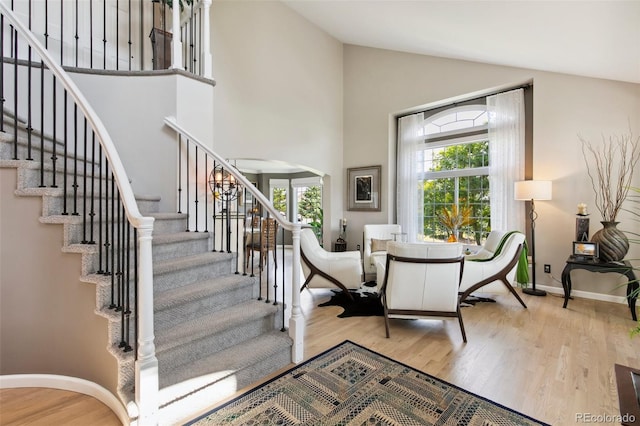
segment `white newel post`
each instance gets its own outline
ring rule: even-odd
[[[203,12],[204,16],[203,23],[203,44],[201,62],[203,65],[203,76],[207,78],[212,78],[212,57],[210,45],[210,7],[213,0],[203,0]]]
[[[154,333],[153,296],[152,240],[153,218],[148,218],[138,229],[139,264],[138,265],[139,283],[137,307],[138,323],[138,349],[137,360],[135,364],[135,397],[139,415],[138,422],[139,426],[149,425],[154,426],[158,424],[158,415],[159,403],[158,396],[159,390],[158,367],[158,361],[155,354]]]
[[[304,357],[304,329],[305,325],[300,306],[300,237],[301,225],[295,223],[292,232],[292,243],[293,247],[292,258],[292,304],[291,315],[289,323],[289,336],[293,339],[292,356],[293,363],[300,363]]]
[[[182,65],[182,47],[181,38],[180,15],[180,11],[179,0],[174,0],[174,6],[172,9],[172,62],[171,69],[184,69]]]

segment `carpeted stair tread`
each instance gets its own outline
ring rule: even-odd
[[[238,375],[241,370],[251,367],[263,361],[269,361],[276,354],[282,351],[290,351],[293,342],[286,332],[276,330],[246,341],[208,356],[204,357],[181,368],[176,368],[162,375],[160,387],[161,399],[164,403],[170,401],[172,390],[166,388],[186,380],[193,379],[190,385],[197,389],[230,376]],[[236,383],[237,389],[241,388],[264,377],[269,374],[282,368],[285,365],[275,365],[270,368],[263,367],[264,373],[249,380],[249,383]]]
[[[255,278],[239,275],[232,274],[214,279],[197,282],[189,285],[160,292],[154,295],[155,310],[159,311],[163,309],[170,308],[180,303],[187,303],[191,301],[197,301],[203,298],[242,287],[248,287],[253,286],[255,282]]]
[[[251,300],[245,303],[234,306],[206,315],[174,325],[170,329],[162,330],[156,329],[156,345],[157,353],[170,349],[196,339],[221,332],[242,323],[246,323],[276,313],[279,307],[264,302]]]
[[[178,219],[185,218],[188,216],[187,215],[183,213],[167,212],[152,212],[154,213],[149,213],[149,216],[153,217],[157,220],[161,220]]]
[[[177,232],[179,233],[161,234],[155,235],[153,238],[153,245],[168,244],[186,241],[195,240],[208,239],[210,235],[204,232]]]
[[[190,268],[210,264],[216,262],[230,260],[234,255],[230,253],[208,252],[200,254],[182,257],[176,259],[164,260],[154,264],[154,275],[156,275]]]

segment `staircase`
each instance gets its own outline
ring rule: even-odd
[[[204,232],[185,232],[186,214],[158,211],[159,199],[152,197],[136,197],[141,213],[155,218],[153,240],[154,319],[156,354],[158,360],[160,419],[163,424],[173,424],[203,410],[240,389],[291,363],[291,339],[282,330],[282,304],[274,305],[258,299],[259,278],[235,273],[237,253],[211,252],[211,235]],[[82,281],[96,285],[96,313],[108,319],[110,350],[118,361],[118,393],[125,404],[134,400],[134,369],[135,351],[124,352],[119,346],[122,323],[120,314],[109,308],[111,295],[111,276],[97,273],[98,263],[96,244],[83,244],[81,216],[59,215],[63,192],[58,188],[39,188],[40,161],[13,160],[13,129],[5,127],[5,132],[0,132],[0,167],[16,169],[18,185],[16,195],[26,197],[41,197],[43,214],[39,221],[64,228],[62,251],[79,254],[82,267],[78,272]],[[20,158],[25,158],[27,140],[24,130],[20,129],[18,141]],[[41,153],[35,148],[31,156],[39,160]]]
[[[72,80],[28,27],[0,0],[2,19],[0,46],[0,90],[3,120],[0,124],[0,168],[16,170],[16,191],[3,191],[1,208],[12,202],[13,217],[24,198],[40,197],[42,208],[38,223],[20,227],[34,237],[39,232],[48,249],[59,244],[62,252],[76,258],[78,281],[95,286],[95,301],[81,297],[83,309],[75,310],[69,301],[56,313],[68,323],[90,321],[93,334],[105,327],[100,336],[84,335],[85,327],[76,327],[70,343],[64,332],[41,319],[49,306],[41,303],[35,330],[47,329],[65,349],[51,348],[52,365],[46,368],[30,363],[13,362],[11,368],[3,367],[2,374],[48,372],[82,378],[99,385],[125,424],[175,424],[193,417],[224,398],[303,357],[304,322],[299,305],[300,268],[300,225],[285,221],[266,198],[230,164],[173,119],[158,117],[158,126],[166,125],[176,132],[176,162],[185,170],[178,173],[177,212],[186,198],[186,214],[160,211],[160,197],[134,195],[127,173],[106,128]],[[207,182],[209,171],[231,177],[232,186],[239,185],[257,201],[264,216],[276,218],[282,232],[291,232],[292,248],[289,268],[290,282],[285,283],[284,254],[282,260],[282,282],[271,280],[268,267],[254,275],[254,268],[239,273],[238,255],[229,249],[231,208],[217,218],[210,195],[199,201],[195,182]],[[49,290],[47,263],[33,257],[27,266],[42,271],[35,280],[23,280],[20,285],[31,289],[22,300],[41,299],[30,286]],[[213,216],[213,225],[227,223],[225,231],[198,232],[198,211],[204,205],[204,219]],[[65,279],[50,280],[60,286],[75,278],[65,262]],[[4,312],[3,321],[20,331],[21,322]],[[3,235],[2,248],[10,251],[11,238],[22,238],[9,232]],[[12,361],[30,350],[18,344],[11,354]],[[62,229],[61,240],[50,233],[42,230],[51,225]],[[290,300],[290,319],[285,323],[284,300]],[[13,292],[15,282],[1,282],[3,291]],[[216,181],[216,194],[226,194],[227,187]],[[237,214],[235,236],[247,230],[239,228],[241,214]],[[20,273],[19,265],[10,265],[12,278]],[[184,231],[192,219],[197,232]],[[217,245],[226,233],[226,250]],[[86,355],[99,357],[99,362],[88,362]],[[10,334],[14,340],[19,344],[20,334]],[[16,216],[15,221],[34,220]],[[42,354],[27,353],[31,359]],[[2,170],[3,177],[12,171]],[[103,350],[104,337],[109,341]]]

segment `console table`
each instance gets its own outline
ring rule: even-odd
[[[640,285],[636,279],[633,268],[628,261],[614,262],[601,262],[593,259],[581,258],[571,256],[566,260],[566,265],[562,273],[561,277],[564,293],[564,301],[563,308],[566,308],[568,301],[571,297],[572,284],[570,274],[573,269],[584,269],[592,272],[605,273],[617,273],[628,277],[627,292],[626,290],[628,305],[631,311],[632,319],[637,322],[636,306],[637,292]]]

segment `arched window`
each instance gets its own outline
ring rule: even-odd
[[[396,220],[407,233],[409,241],[443,241],[453,236],[463,243],[481,244],[492,227],[502,230],[524,230],[524,206],[515,200],[513,188],[515,182],[524,179],[526,138],[530,136],[525,124],[527,104],[522,87],[470,101],[460,105],[406,115],[398,118]],[[455,209],[457,213],[464,211],[470,220],[465,224],[447,224],[443,217]]]

